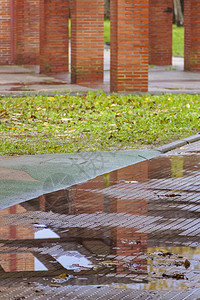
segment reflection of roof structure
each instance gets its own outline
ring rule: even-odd
[[[27,173],[23,171],[19,170],[11,169],[0,168],[0,180],[13,180],[30,181],[39,181],[33,178]]]

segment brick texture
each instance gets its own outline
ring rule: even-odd
[[[15,1],[14,17],[15,23],[15,64],[29,64],[34,65],[39,64],[39,15],[40,11],[39,8],[40,0],[22,0],[18,1]]]
[[[69,15],[68,0],[41,0],[41,7],[40,14],[41,18],[40,29],[40,73],[47,73],[68,72],[68,19]]]
[[[197,0],[185,0],[184,3],[184,15],[185,37],[185,60],[184,62],[185,64],[184,69],[190,71],[200,71],[200,2]]]
[[[172,26],[173,16],[172,12],[173,2],[172,0],[150,0],[149,5],[150,18],[149,25],[149,63],[155,65],[172,65]]]
[[[11,59],[11,29],[10,10],[10,0],[3,0],[5,1],[0,1],[0,64],[5,64],[10,63]]]
[[[148,15],[149,13],[148,0],[111,0],[111,91],[117,92],[124,91],[148,91],[148,27],[149,21]]]
[[[9,253],[1,253],[0,258],[0,267],[2,267],[6,272],[19,271],[30,271],[34,270],[34,256],[30,253],[15,253],[13,250]],[[2,226],[2,224],[1,223],[0,230],[0,239],[5,240],[13,240],[17,239],[21,240],[26,239],[34,239],[34,234],[32,229],[28,227],[23,226],[10,225]],[[0,211],[0,217],[6,215],[14,214],[18,214],[26,212],[26,210],[19,204],[8,208],[6,208]]]
[[[71,59],[71,66],[72,74],[71,79],[72,83],[93,82],[103,82],[103,59],[104,37],[104,0],[72,0],[71,3],[71,21],[72,25],[71,36],[71,52],[72,50]]]

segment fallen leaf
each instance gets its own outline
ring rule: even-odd
[[[184,263],[185,268],[188,269],[189,268],[191,264],[187,258]]]
[[[68,276],[66,275],[68,274],[65,273],[61,274],[55,277],[57,279],[62,279],[60,278],[64,279]]]

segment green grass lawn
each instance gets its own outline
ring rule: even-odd
[[[184,56],[184,27],[178,27],[175,25],[173,25],[173,29],[172,33],[173,39],[173,47],[172,52],[173,50],[173,56]],[[106,43],[110,43],[110,22],[109,20],[105,20],[104,23],[104,42]],[[71,20],[69,20],[69,34],[71,31]]]
[[[106,43],[110,43],[110,21],[109,20],[105,20],[104,23],[104,42]]]
[[[173,25],[173,32],[172,30],[173,36],[173,49],[172,47],[173,56],[184,56],[184,27],[178,27],[175,25]]]
[[[0,134],[1,138],[0,149],[0,155],[28,154],[64,152],[90,151],[123,149],[136,148],[142,146],[157,146],[167,142],[194,134],[200,131],[199,113],[200,107],[200,97],[197,95],[160,95],[154,96],[142,95],[144,96],[130,95],[125,96],[119,95],[115,95],[96,94],[91,91],[88,95],[80,96],[68,96],[70,95],[50,97],[45,96],[29,97],[16,97],[0,98]]]

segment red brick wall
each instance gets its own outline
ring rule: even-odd
[[[71,58],[72,71],[72,75],[71,79],[72,83],[93,82],[99,82],[103,81],[103,59],[104,37],[104,22],[104,0],[72,0],[71,3],[71,24],[72,28],[71,33],[71,49],[72,53]]]
[[[185,0],[184,3],[184,16],[185,38],[185,70],[192,71],[200,71],[200,1],[198,0]]]
[[[173,13],[172,15],[173,0],[150,0],[149,5],[150,18],[149,23],[149,63],[156,65],[172,65],[172,21]]]
[[[148,4],[149,0],[111,0],[111,91],[119,92],[122,91],[148,91],[148,23],[149,25],[148,16],[149,11]]]
[[[64,0],[41,0],[41,7],[40,14],[41,12],[40,35],[40,72],[49,73],[64,72],[68,71],[68,19],[69,15],[68,8],[68,1]]]
[[[3,0],[5,1],[0,1],[0,64],[6,64],[10,62],[11,60],[11,29],[10,10],[10,0]]]
[[[14,17],[15,19],[15,63],[20,64],[39,64],[39,8],[40,0],[24,0],[22,1],[15,1]]]

